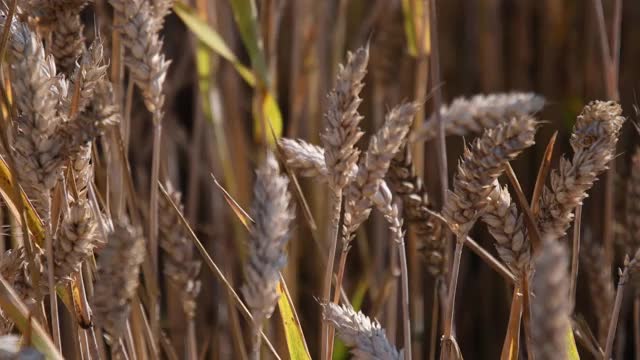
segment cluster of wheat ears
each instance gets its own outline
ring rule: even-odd
[[[575,122],[569,142],[574,152],[562,156],[555,169],[548,161],[542,165],[532,198],[523,195],[509,162],[533,145],[536,132],[544,123],[535,118],[545,104],[543,97],[530,93],[508,93],[459,98],[429,117],[420,129],[411,127],[425,99],[400,104],[388,110],[381,127],[368,137],[367,149],[360,149],[362,115],[358,112],[369,58],[367,45],[349,54],[327,98],[320,144],[281,137],[263,157],[257,170],[251,209],[245,216],[249,233],[242,285],[237,294],[203,249],[184,217],[181,196],[168,182],[160,182],[160,141],[165,102],[163,89],[170,62],[165,59],[159,34],[173,1],[109,0],[114,16],[112,37],[103,37],[97,27],[92,41],[87,41],[81,15],[87,0],[16,0],[3,2],[0,17],[2,62],[1,126],[3,181],[2,196],[12,219],[12,246],[0,258],[0,330],[3,336],[0,358],[61,357],[62,342],[74,343],[83,359],[157,357],[178,358],[162,327],[158,278],[163,277],[178,290],[187,330],[184,338],[187,358],[196,359],[200,342],[194,323],[200,286],[201,254],[228,286],[233,300],[250,321],[247,353],[252,358],[279,356],[262,329],[279,302],[281,273],[287,262],[287,247],[296,215],[291,180],[295,175],[313,178],[319,187],[327,188],[330,214],[326,245],[329,250],[322,291],[317,294],[317,312],[323,316],[319,359],[330,359],[336,335],[357,359],[412,359],[409,277],[405,242],[406,228],[414,229],[429,273],[439,280],[445,316],[441,333],[441,359],[463,358],[456,339],[455,319],[465,313],[454,313],[462,251],[466,245],[512,284],[514,304],[502,357],[510,360],[522,326],[527,359],[567,359],[575,347],[573,328],[585,347],[602,360],[611,358],[625,284],[640,275],[640,202],[627,201],[628,258],[620,272],[616,291],[607,270],[611,266],[600,244],[585,234],[581,248],[579,222],[571,242],[566,236],[593,184],[616,155],[616,146],[624,119],[621,106],[614,101],[594,101],[585,106]],[[386,220],[400,272],[403,345],[393,344],[377,321],[354,309],[342,290],[352,241],[374,209]],[[116,204],[104,203],[114,196],[100,192],[95,182],[98,168],[121,175],[124,191],[133,192],[121,124],[128,101],[121,85],[124,77],[140,92],[153,123],[154,149],[150,180],[150,197],[135,204],[124,194]],[[413,164],[411,144],[435,139],[442,135],[477,136],[465,147],[441,210],[434,207]],[[596,286],[597,327],[590,338],[573,321],[578,260],[586,262],[585,271]],[[468,234],[481,221],[495,240],[496,256],[480,247]],[[640,199],[640,149],[632,161],[627,195]],[[76,322],[75,333],[61,332],[59,313],[69,310]]]

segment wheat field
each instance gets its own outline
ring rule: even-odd
[[[617,0],[1,0],[0,17],[0,359],[295,359],[443,359],[554,359],[640,359],[640,129],[637,97],[640,2]]]

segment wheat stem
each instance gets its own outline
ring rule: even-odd
[[[603,360],[609,360],[611,356],[613,350],[614,340],[617,328],[620,310],[621,308],[624,293],[624,289],[629,276],[629,266],[626,266],[621,275],[619,280],[615,298],[614,305],[612,310],[604,352]]]
[[[458,234],[454,251],[452,265],[452,270],[449,281],[448,292],[448,296],[444,321],[444,334],[442,340],[443,342],[441,356],[441,360],[451,359],[451,351],[453,351],[450,346],[452,346],[449,342],[454,341],[453,338],[455,301],[460,265],[462,252],[466,234]],[[445,349],[445,340],[447,342],[447,346]]]
[[[338,189],[331,191],[330,202],[330,226],[328,236],[330,247],[324,279],[322,302],[328,303],[331,295],[331,285],[335,258],[339,232],[340,213],[342,205],[342,189]],[[322,355],[321,359],[326,359],[331,356],[330,349],[332,345],[333,330],[331,323],[323,322],[322,327]],[[340,289],[336,287],[336,293]],[[346,262],[346,253],[345,260]]]
[[[578,272],[579,268],[580,236],[581,238],[581,226],[582,206],[581,204],[576,207],[575,213],[574,224],[573,236],[572,249],[571,268],[570,279],[570,286],[569,301],[572,306],[575,306],[576,293]]]

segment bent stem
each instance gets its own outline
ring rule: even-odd
[[[335,189],[331,192],[330,199],[330,211],[331,221],[328,236],[330,248],[327,267],[325,272],[323,293],[322,300],[325,304],[329,302],[331,294],[331,287],[334,264],[338,238],[339,232],[339,226],[340,214],[342,203],[342,189]],[[333,327],[328,323],[322,321],[321,336],[321,358],[330,360],[333,346]]]
[[[453,258],[452,269],[448,290],[447,309],[444,326],[444,334],[442,340],[443,343],[441,355],[441,359],[447,359],[451,358],[451,349],[448,345],[445,349],[444,343],[453,341],[452,337],[454,324],[454,320],[455,300],[461,257],[464,244],[466,238],[466,234],[458,234]]]

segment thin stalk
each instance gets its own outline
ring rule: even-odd
[[[196,329],[196,325],[194,319],[189,319],[187,326],[187,335],[186,339],[187,343],[187,359],[192,360],[197,360],[198,354],[197,350]]]
[[[327,264],[328,264],[325,273],[322,303],[328,303],[331,295],[331,287],[333,272],[336,251],[339,234],[339,227],[340,213],[342,205],[342,189],[335,189],[331,192],[330,201],[330,225],[328,237],[330,248]],[[326,322],[322,321],[321,335],[321,359],[331,360],[333,344],[333,336],[334,332],[332,326]]]
[[[522,314],[524,329],[524,334],[527,353],[529,359],[535,359],[533,352],[534,347],[533,344],[531,330],[532,330],[531,323],[531,293],[530,282],[531,276],[529,273],[525,273],[522,277],[523,303],[523,316]]]
[[[454,341],[453,338],[455,302],[456,291],[462,252],[466,234],[459,234],[457,237],[452,266],[452,271],[448,291],[448,297],[446,307],[447,311],[445,315],[444,332],[442,340],[444,342]],[[448,345],[445,349],[444,343],[441,352],[441,359],[450,359],[450,349]]]
[[[405,349],[404,348],[405,356],[404,360],[412,360],[412,342],[410,318],[409,304],[410,300],[409,295],[409,285],[408,272],[407,259],[405,245],[402,234],[399,237],[397,244],[401,271],[402,302],[403,321],[404,329],[403,333]]]
[[[436,341],[438,333],[438,323],[440,311],[439,310],[439,300],[440,298],[438,289],[441,287],[440,283],[442,282],[442,278],[438,278],[434,286],[433,299],[431,322],[430,337],[429,356],[429,360],[435,360],[436,352]]]
[[[260,334],[262,330],[262,326],[257,325],[253,324],[255,328],[252,335],[252,339],[251,343],[252,343],[251,353],[249,358],[252,360],[259,360],[260,358],[261,341],[261,337]]]
[[[603,359],[607,360],[611,358],[616,330],[617,328],[618,320],[623,298],[624,290],[625,285],[628,279],[629,273],[628,267],[625,268],[618,282],[618,286],[615,299],[614,306],[612,310],[611,316],[605,348],[605,353]]]
[[[159,272],[158,251],[159,253],[158,234],[159,230],[158,215],[158,200],[159,192],[158,188],[160,167],[161,144],[162,124],[159,114],[154,114],[152,168],[150,190],[149,219],[149,248],[151,256],[151,262],[153,266],[153,273],[155,277]],[[158,299],[154,296],[150,296],[150,302],[149,307],[152,331],[155,339],[159,339],[160,331],[160,319]]]
[[[579,267],[580,236],[581,232],[581,225],[582,205],[578,205],[575,212],[574,227],[573,236],[572,253],[571,266],[570,289],[570,304],[572,304],[572,309],[575,304],[576,295],[577,279]]]
[[[346,266],[346,262],[349,250],[349,246],[343,246],[340,257],[336,279],[335,289],[342,289],[342,285],[345,268]],[[335,291],[333,298],[333,303],[339,304],[340,296],[340,291]]]
[[[53,242],[50,228],[47,226],[45,230],[46,232],[46,238],[45,238],[47,253],[47,260],[48,282],[50,302],[51,322],[52,331],[53,335],[53,339],[57,349],[62,350],[59,316],[57,297],[54,276],[53,251]]]
[[[634,343],[635,359],[638,360],[640,359],[640,298],[636,295],[634,299],[633,308],[633,315],[634,337]]]

